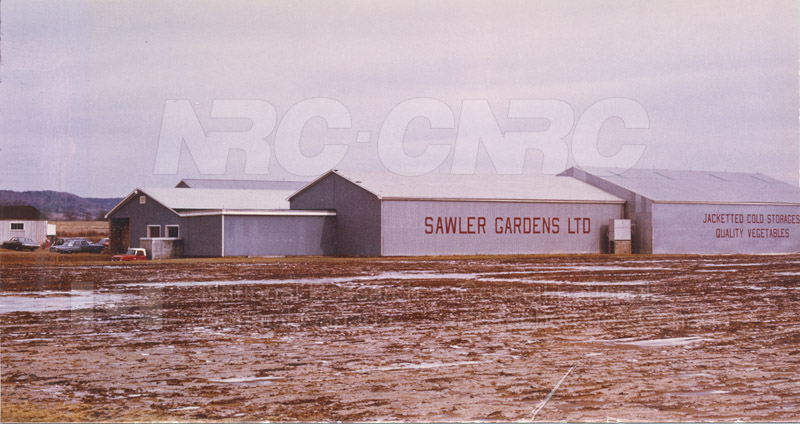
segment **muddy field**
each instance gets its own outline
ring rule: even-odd
[[[0,257],[0,316],[2,323],[2,420],[282,420],[500,421],[529,420],[538,405],[537,421],[579,421],[800,420],[800,256],[559,256],[421,259],[251,259],[113,264],[88,255],[76,255],[63,264],[48,254],[3,253]],[[571,367],[575,367],[546,405],[540,404]]]
[[[56,233],[59,238],[70,237],[87,237],[94,241],[99,240],[100,238],[109,236],[109,225],[108,221],[51,221],[48,223],[56,225]]]

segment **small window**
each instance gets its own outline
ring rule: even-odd
[[[178,238],[179,236],[179,226],[177,225],[167,225],[166,228],[167,237],[172,238]]]
[[[24,231],[24,223],[20,222],[13,222],[9,224],[11,225],[10,229],[13,231]]]
[[[142,195],[140,196],[139,197],[139,204],[144,205],[142,204],[146,204],[146,196]]]
[[[161,237],[161,227],[158,225],[148,225],[147,230],[147,236],[150,238],[156,238]]]

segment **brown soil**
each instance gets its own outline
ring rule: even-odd
[[[2,324],[2,421],[260,420],[303,421],[454,421],[477,420],[506,421],[527,419],[572,365],[574,369],[536,416],[536,420],[601,421],[612,420],[669,421],[800,420],[800,318],[800,256],[566,256],[358,259],[323,258],[182,260],[119,264],[97,255],[77,255],[57,264],[53,253],[0,253],[0,301],[63,298],[70,288],[97,296],[117,296],[112,303],[74,304],[71,309],[0,313]]]

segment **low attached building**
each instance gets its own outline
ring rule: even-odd
[[[800,252],[800,188],[761,174],[721,172],[655,170],[636,169],[622,170],[594,168],[572,168],[561,174],[576,178],[626,200],[625,217],[632,221],[632,241],[634,253],[686,253],[717,254],[740,253],[787,253]]]
[[[47,236],[47,229],[48,223],[46,215],[33,206],[26,205],[24,206],[0,206],[0,243],[13,237],[29,238],[38,243],[44,243]]]
[[[572,253],[602,253],[605,249],[608,220],[622,218],[625,200],[573,178],[487,175],[453,175],[433,174],[417,177],[404,177],[387,173],[375,174],[352,172],[341,172],[334,170],[324,175],[289,198],[293,210],[335,210],[337,214],[336,255],[352,256]]]
[[[335,212],[320,210],[310,211],[290,210],[287,199],[294,191],[286,190],[163,188],[135,190],[106,215],[110,222],[111,250],[117,252],[130,247],[149,247],[155,252],[154,242],[171,244],[176,247],[171,255],[216,257],[223,256],[323,255],[334,254]]]

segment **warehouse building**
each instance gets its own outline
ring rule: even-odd
[[[432,174],[416,177],[333,170],[297,190],[297,182],[277,182],[221,180],[183,180],[176,189],[136,189],[109,213],[113,251],[128,247],[146,247],[157,253],[157,244],[174,246],[166,256],[241,256],[314,255],[369,256],[568,253],[602,253],[617,249],[617,234],[628,234],[619,243],[637,253],[777,253],[800,252],[800,188],[760,174],[630,169],[626,171],[592,168],[572,168],[557,176],[462,175]]]
[[[324,175],[289,198],[292,210],[336,210],[337,227],[335,248],[338,255],[373,256],[477,254],[584,253],[602,253],[605,249],[605,237],[609,220],[623,217],[624,200],[574,178],[550,176],[544,177],[492,175],[455,175],[433,174],[417,177],[403,177],[388,173],[376,174],[333,171]]]
[[[13,237],[29,238],[38,243],[44,243],[47,236],[48,223],[47,218],[43,213],[33,206],[27,205],[19,206],[0,206],[0,243]]]
[[[286,190],[172,188],[137,188],[106,215],[110,222],[110,250],[116,253],[130,247],[145,247],[156,258],[182,256],[262,256],[285,255],[323,255],[334,254],[335,212],[320,210],[310,211],[290,210],[287,198],[295,192]]]
[[[713,254],[742,253],[785,253],[800,252],[800,189],[787,183],[759,174],[720,172],[651,170],[638,169],[622,170],[594,168],[572,168],[561,174],[575,178],[625,200],[624,217],[632,221],[632,245],[634,253],[690,253]]]

